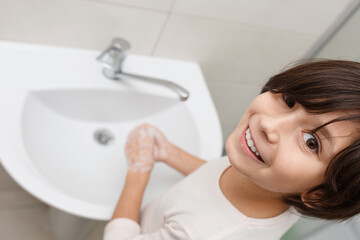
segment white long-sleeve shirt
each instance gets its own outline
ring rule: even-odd
[[[166,192],[148,204],[143,211],[141,218],[141,227],[134,221],[124,218],[120,218],[113,220],[106,225],[104,236],[104,240],[123,240],[127,239],[140,240],[170,240],[174,239],[215,240],[221,239],[232,240],[265,240],[280,239],[283,234],[294,224],[299,217],[295,210],[291,207],[283,213],[275,217],[263,219],[259,219],[248,217],[243,214],[228,201],[221,191],[219,183],[221,175],[231,165],[227,157],[222,158],[208,162],[189,175]]]

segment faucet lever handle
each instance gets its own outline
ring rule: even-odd
[[[120,38],[114,38],[111,43],[109,47],[104,50],[96,59],[100,62],[102,63],[103,67],[107,69],[108,70],[115,72],[121,72],[122,63],[126,56],[129,54],[131,46],[129,42],[127,40]]]

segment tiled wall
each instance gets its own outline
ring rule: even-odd
[[[299,1],[275,0],[128,0],[0,0],[0,40],[8,40],[76,47],[100,50],[107,46],[114,36],[122,36],[132,43],[132,53],[194,61],[199,62],[202,67],[221,120],[224,138],[226,138],[235,126],[252,98],[257,95],[261,86],[268,77],[277,72],[285,65],[300,58],[352,0],[305,0]]]
[[[359,32],[360,26],[360,1],[357,1],[358,7],[353,14],[346,22],[337,32],[316,55],[322,58],[335,58],[346,59],[360,62],[360,49],[359,45],[360,39],[360,30]]]

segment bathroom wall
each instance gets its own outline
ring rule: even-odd
[[[353,14],[344,24],[326,43],[320,50],[316,55],[316,57],[327,58],[336,58],[347,59],[355,61],[360,61],[360,49],[359,45],[360,41],[360,31],[359,33],[360,25],[360,7],[358,7]]]
[[[0,0],[0,40],[5,40],[75,47],[99,50],[104,49],[114,36],[124,37],[132,43],[132,53],[200,62],[202,68],[221,120],[224,139],[232,131],[252,98],[258,94],[260,87],[268,77],[277,72],[290,62],[298,60],[333,22],[352,0],[305,0],[299,1],[277,0],[217,0],[47,0]]]

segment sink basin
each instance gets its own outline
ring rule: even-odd
[[[168,132],[170,139],[177,139],[186,142],[186,149],[197,152],[199,140],[195,123],[188,109],[176,99],[138,93],[97,90],[51,90],[49,91],[29,92],[25,100],[22,115],[22,132],[25,149],[30,159],[44,177],[62,191],[76,198],[94,203],[116,204],[119,192],[113,189],[121,189],[122,180],[126,169],[126,161],[119,161],[125,158],[122,150],[125,144],[128,133],[134,126],[133,120],[139,124],[139,119],[163,128],[162,130]],[[107,147],[98,143],[94,137],[94,133],[100,129],[105,129],[112,133],[114,139]],[[184,134],[180,131],[172,131],[180,126],[190,130]],[[172,121],[168,123],[164,121],[169,119],[165,116],[171,116]]]
[[[68,119],[73,120],[89,122],[128,122],[147,117],[173,107],[179,103],[178,99],[167,97],[159,96],[136,92],[108,90],[65,89],[65,90],[34,91],[29,93],[25,109],[30,108],[30,115],[32,111],[45,111],[41,114],[47,115],[53,113]]]
[[[127,167],[123,150],[128,133],[136,126],[144,122],[152,124],[162,130],[169,140],[189,152],[208,161],[221,155],[223,145],[219,121],[212,101],[199,67],[196,63],[132,55],[127,58],[124,64],[124,71],[170,80],[183,86],[191,92],[190,98],[185,102],[180,102],[175,94],[162,87],[135,81],[111,81],[102,76],[100,67],[95,60],[98,52],[94,51],[6,42],[0,42],[0,63],[4,71],[0,71],[0,133],[0,158],[4,167],[14,179],[18,183],[31,194],[53,207],[81,217],[106,221],[110,218],[123,186]],[[149,184],[144,196],[144,205],[183,178],[181,174],[162,163],[156,163]],[[110,134],[110,141],[103,145],[95,136],[100,131],[105,131]],[[17,70],[19,58],[27,63],[21,71]]]

